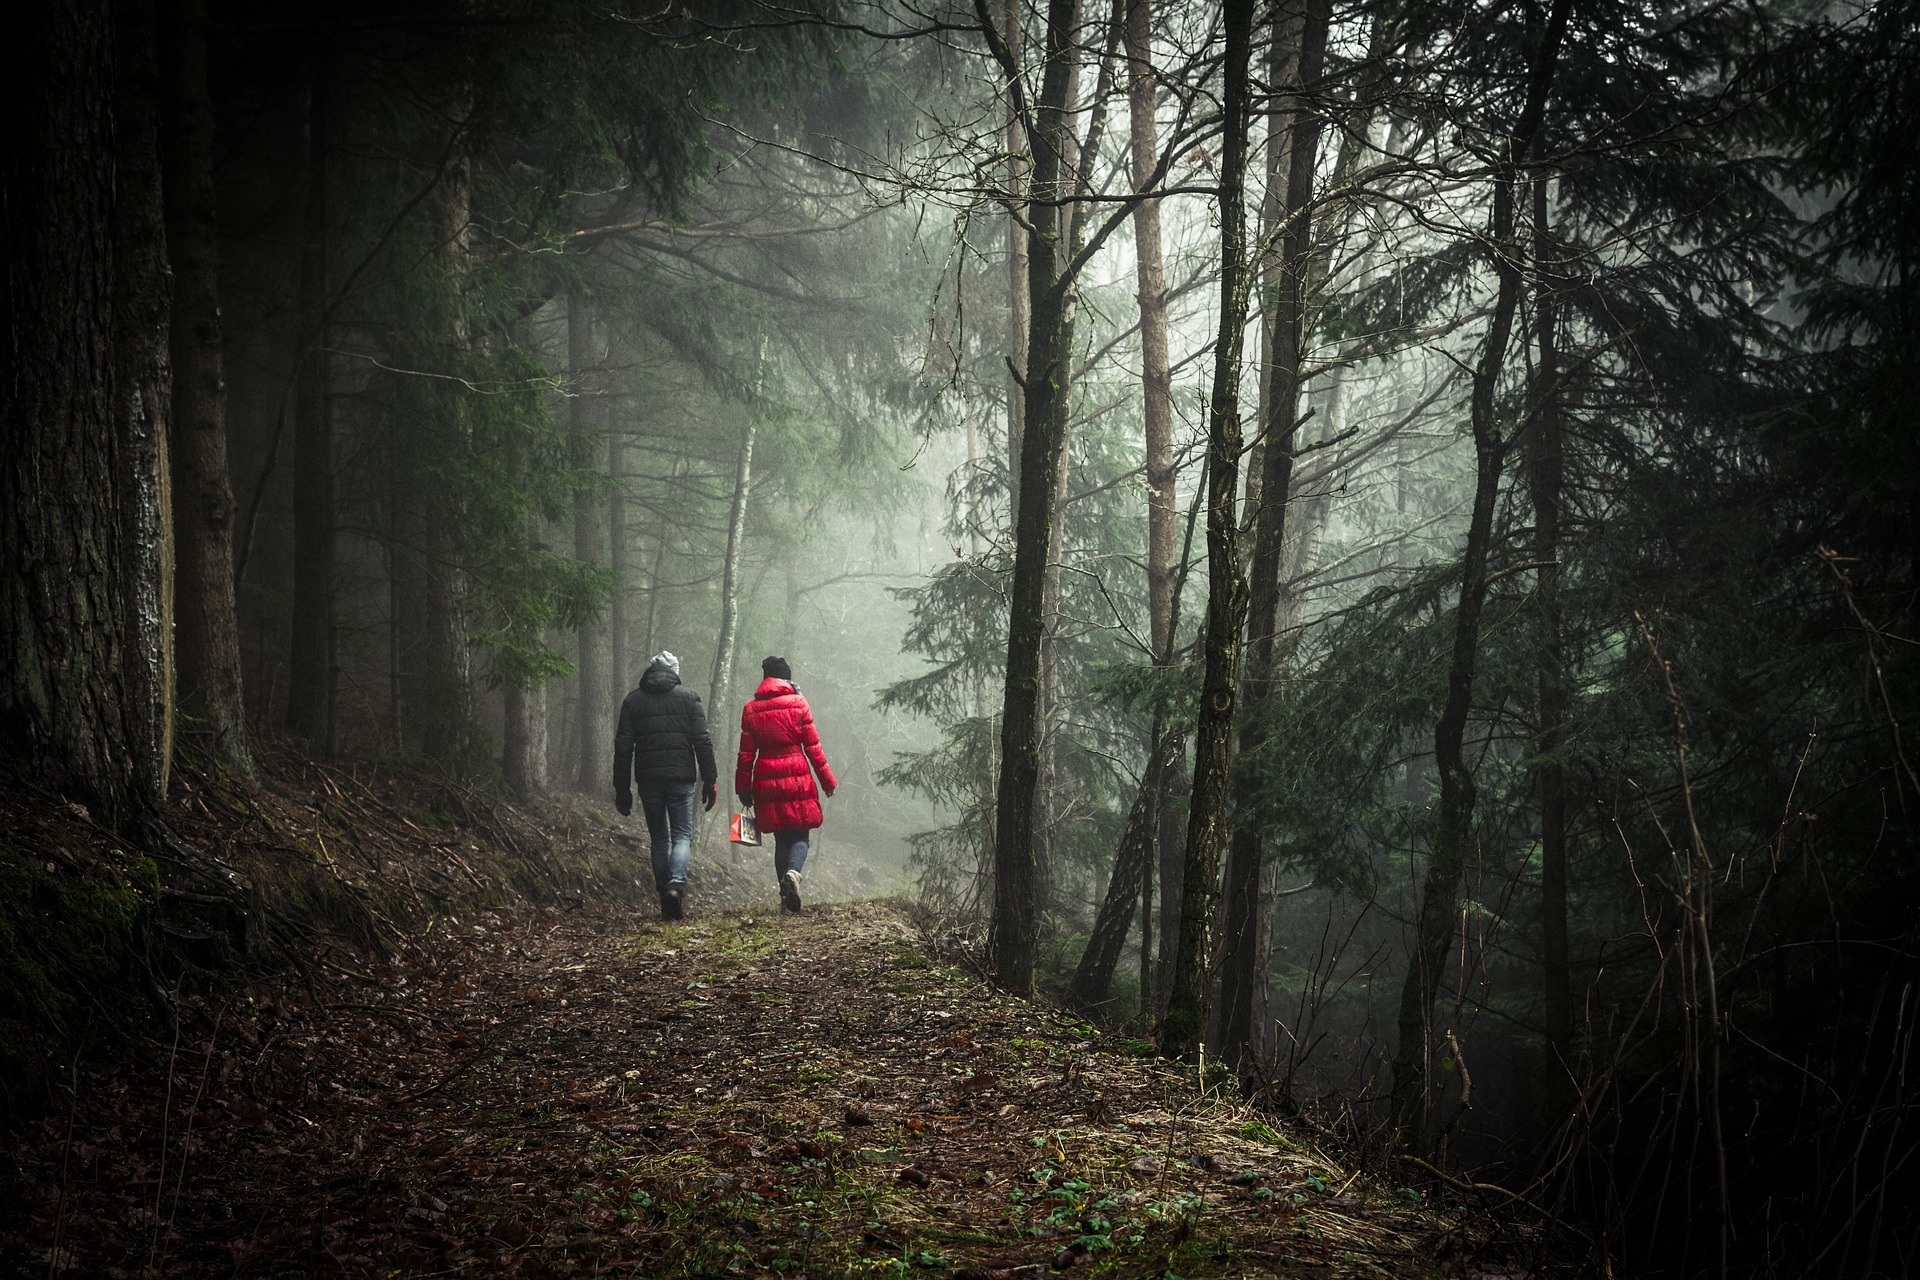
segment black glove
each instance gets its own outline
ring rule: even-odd
[[[616,794],[616,809],[621,816],[629,816],[632,810],[633,800],[631,791],[623,790]]]
[[[709,811],[714,807],[717,799],[717,783],[713,781],[707,781],[702,784],[702,798],[704,810]]]
[[[750,793],[746,792],[741,792],[736,795],[740,805],[743,810],[751,809],[753,806],[753,801]]]

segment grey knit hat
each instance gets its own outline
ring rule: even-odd
[[[664,649],[652,657],[651,664],[663,665],[677,675],[680,671],[680,659],[670,651]]]

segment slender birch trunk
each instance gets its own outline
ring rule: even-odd
[[[752,478],[752,462],[759,410],[758,380],[754,403],[750,406],[738,453],[722,572],[720,625],[711,677],[708,711],[710,722],[724,726],[729,723],[728,711],[732,668],[735,658],[739,613],[738,577]],[[761,339],[760,358],[764,363],[765,340]],[[720,747],[723,752],[730,739]]]

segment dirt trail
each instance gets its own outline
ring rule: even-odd
[[[1391,1189],[1376,1189],[1224,1101],[1199,1096],[1190,1076],[1132,1057],[1085,1026],[993,991],[929,957],[906,917],[885,903],[810,907],[805,914],[697,911],[681,925],[623,913],[518,912],[440,923],[403,962],[360,974],[343,964],[185,1011],[180,1039],[151,1065],[80,1076],[79,1103],[13,1145],[0,1224],[1,1273],[16,1275],[858,1275],[1037,1276],[1053,1268],[1116,1276],[1430,1275],[1448,1221]]]

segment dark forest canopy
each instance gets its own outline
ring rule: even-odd
[[[1258,1106],[1339,1121],[1376,1149],[1458,1166],[1576,1224],[1637,1274],[1897,1275],[1916,1269],[1913,1029],[1920,1016],[1914,654],[1920,612],[1920,278],[1920,12],[1913,3],[1533,1],[1452,6],[1332,0],[339,4],[272,11],[211,0],[59,0],[18,14],[0,70],[28,99],[0,165],[5,228],[0,697],[9,767],[134,840],[159,840],[176,752],[257,779],[263,744],[422,768],[521,799],[575,793],[604,808],[614,711],[655,650],[670,647],[712,711],[722,762],[759,653],[786,653],[857,767],[844,810],[860,856],[909,865],[921,895],[978,940],[989,974],[1229,1072]]]

